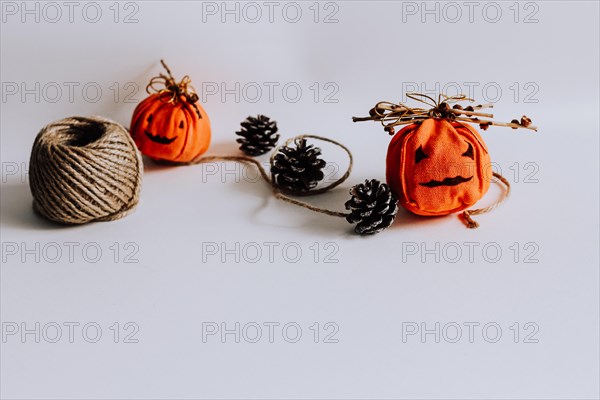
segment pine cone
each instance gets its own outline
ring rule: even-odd
[[[351,199],[345,203],[345,208],[352,211],[346,218],[349,223],[358,223],[355,228],[355,232],[362,234],[374,234],[382,231],[391,225],[394,220],[398,210],[397,200],[391,191],[388,185],[375,179],[370,180],[366,180],[364,184],[359,184],[354,186],[350,189]]]
[[[274,184],[281,189],[293,193],[307,192],[315,187],[324,178],[324,174],[322,170],[326,165],[325,160],[318,158],[321,154],[320,148],[305,144],[307,139],[295,139],[295,147],[285,146],[280,148],[273,159],[271,166],[271,172]]]
[[[242,129],[235,134],[242,136],[235,141],[241,144],[240,149],[249,156],[257,156],[266,153],[274,147],[279,138],[279,134],[275,134],[278,130],[276,121],[272,121],[267,117],[263,115],[258,115],[256,118],[251,116],[241,123]]]

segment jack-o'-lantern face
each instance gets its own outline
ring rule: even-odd
[[[427,119],[421,123],[408,126],[396,134],[389,146],[387,158],[387,181],[401,204],[410,211],[420,215],[444,215],[466,209],[478,201],[488,190],[490,182],[490,159],[485,144],[475,129],[459,122],[449,122],[443,119]]]
[[[201,106],[196,104],[201,115],[199,116],[194,106],[186,101],[183,97],[176,103],[168,101],[172,95],[166,93],[161,94],[153,94],[141,102],[134,111],[131,124],[131,135],[142,153],[154,159],[165,160],[176,162],[188,162],[206,151],[210,143],[211,134],[209,118]]]

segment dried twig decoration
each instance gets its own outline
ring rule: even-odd
[[[380,121],[386,132],[391,135],[395,134],[394,126],[404,125],[421,122],[430,118],[437,118],[478,124],[484,131],[490,126],[497,126],[510,127],[514,129],[523,128],[537,131],[537,127],[531,125],[531,119],[523,115],[520,120],[513,119],[510,123],[499,122],[486,119],[493,118],[494,114],[478,111],[487,108],[492,108],[494,104],[487,104],[463,107],[459,103],[450,108],[450,104],[466,101],[473,102],[473,100],[463,95],[455,96],[439,95],[437,101],[427,95],[419,93],[406,93],[407,97],[430,106],[430,108],[415,108],[409,107],[402,103],[397,104],[385,101],[379,102],[369,111],[370,117],[353,117],[353,122],[368,121]]]
[[[169,93],[171,95],[167,102],[177,104],[183,96],[187,102],[194,107],[199,118],[203,117],[196,103],[200,99],[191,83],[191,78],[186,74],[179,83],[177,83],[166,63],[161,58],[160,62],[167,72],[168,76],[161,73],[159,75],[152,78],[146,87],[146,93],[151,94],[157,93],[160,94]],[[155,85],[159,85],[164,86],[161,88],[156,88]]]

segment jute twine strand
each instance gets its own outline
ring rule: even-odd
[[[258,170],[264,180],[271,185],[275,197],[286,202],[317,212],[331,216],[342,217],[346,217],[349,213],[340,212],[320,207],[315,206],[309,203],[295,199],[281,192],[280,188],[275,185],[269,173],[260,162],[253,158],[246,156],[202,156],[186,164],[197,164],[218,161],[233,161],[242,163],[248,165],[254,165]],[[341,148],[347,153],[349,160],[348,166],[344,174],[339,178],[330,184],[326,186],[305,192],[293,192],[292,195],[303,196],[320,194],[332,189],[345,181],[350,176],[353,165],[353,157],[351,152],[347,147],[336,141],[331,139],[315,135],[310,135],[300,135],[289,139],[274,150],[270,158],[270,163],[272,163],[275,156],[280,148],[289,144],[298,139],[312,139],[319,140],[331,143]]]
[[[500,199],[489,206],[482,208],[463,211],[461,215],[462,215],[465,223],[468,228],[473,229],[479,227],[479,225],[476,221],[472,219],[471,215],[479,215],[490,211],[496,208],[506,201],[510,194],[511,187],[509,181],[500,174],[495,172],[493,174],[494,182],[498,183],[502,183],[504,186],[504,191],[503,191]]]
[[[34,142],[30,160],[29,182],[33,197],[33,207],[36,212],[50,220],[66,224],[80,224],[93,221],[107,221],[119,219],[127,214],[138,204],[143,168],[142,158],[128,132],[123,126],[107,119],[96,117],[89,118],[71,117],[49,124],[40,131]]]
[[[422,108],[410,107],[402,103],[395,103],[387,101],[380,101],[369,112],[369,117],[352,117],[353,122],[370,121],[379,121],[387,132],[391,135],[395,133],[393,127],[397,126],[418,123],[430,118],[439,118],[477,124],[484,130],[491,126],[509,127],[515,129],[522,128],[537,131],[537,127],[531,125],[531,121],[527,116],[522,116],[520,121],[514,119],[509,123],[494,121],[487,118],[493,118],[494,114],[478,111],[487,108],[493,108],[493,104],[487,104],[465,107],[458,105],[450,108],[450,104],[466,101],[473,102],[474,100],[463,95],[451,96],[440,94],[437,100],[425,94],[419,93],[407,93],[406,97],[429,106],[431,108]]]
[[[218,161],[232,161],[255,166],[265,181],[271,185],[275,197],[286,202],[320,213],[332,216],[345,218],[349,213],[341,212],[315,206],[309,203],[295,199],[281,192],[274,184],[268,172],[260,162],[253,158],[246,156],[202,156],[186,164],[197,164]],[[271,163],[279,147],[288,145],[297,139],[310,138],[321,140],[332,143],[340,147],[348,154],[349,160],[349,164],[345,173],[335,181],[329,185],[311,191],[293,194],[303,196],[307,195],[320,194],[337,186],[344,182],[350,175],[353,165],[353,156],[348,148],[334,140],[314,135],[301,135],[289,139],[284,143],[276,148],[270,158]],[[491,205],[483,208],[463,211],[461,214],[466,226],[471,229],[479,227],[479,224],[470,216],[484,214],[500,206],[510,196],[510,183],[499,173],[493,172],[494,182],[503,184],[504,190],[500,199]]]

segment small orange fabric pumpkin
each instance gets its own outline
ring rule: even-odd
[[[476,130],[470,126],[459,122],[430,118],[419,123],[406,126],[393,137],[388,149],[386,175],[387,182],[401,205],[415,214],[430,216],[444,215],[461,211],[471,206],[481,199],[488,190],[491,178],[490,169],[490,159],[486,145]]]
[[[208,116],[200,105],[196,104],[198,112],[183,96],[176,102],[169,100],[173,96],[169,93],[156,93],[151,95],[139,104],[134,111],[131,123],[131,135],[142,153],[154,159],[165,160],[176,162],[189,162],[206,151],[210,145],[211,131]]]
[[[161,74],[151,79],[146,89],[148,93],[155,92],[141,102],[134,111],[131,122],[130,133],[141,152],[150,157],[157,160],[164,160],[179,163],[187,163],[204,153],[209,148],[211,136],[210,121],[205,111],[198,103],[198,97],[190,83],[191,79],[186,75],[178,84],[162,59],[162,64],[169,76]],[[158,89],[153,86],[159,84],[165,88]]]

